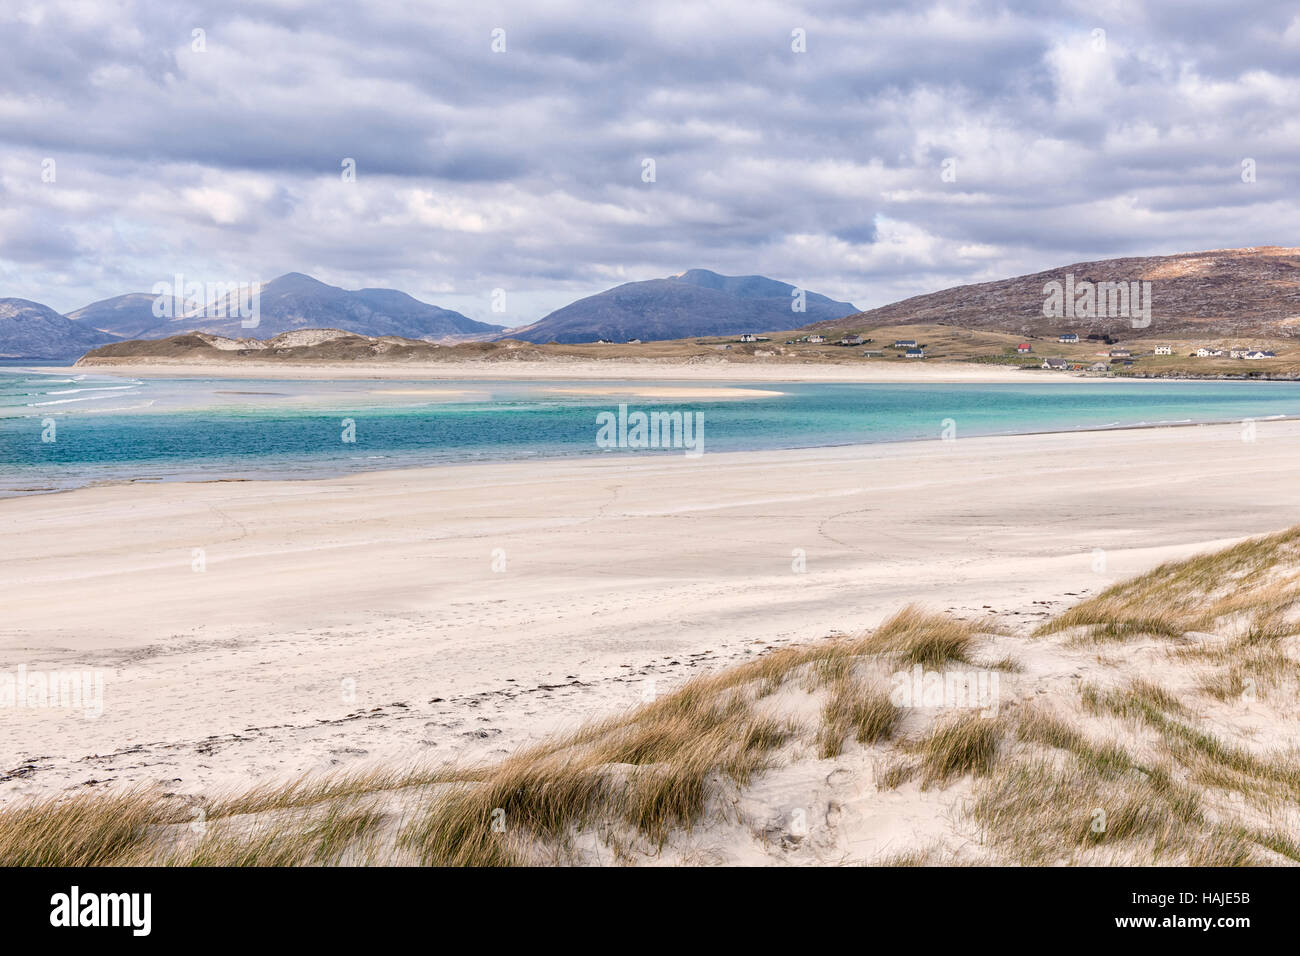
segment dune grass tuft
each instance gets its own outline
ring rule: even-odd
[[[450,784],[403,833],[403,841],[427,863],[437,865],[498,865],[528,862],[531,848],[568,845],[580,829],[622,824],[660,846],[675,827],[690,828],[703,814],[713,786],[726,780],[742,787],[767,766],[772,752],[791,738],[793,731],[781,722],[755,713],[743,692],[729,692],[722,699],[706,691],[722,683],[707,677],[624,718],[604,722],[560,742],[548,742],[505,760],[477,779]]]
[[[974,625],[925,611],[915,605],[908,605],[886,621],[872,634],[857,643],[855,649],[858,653],[892,654],[902,663],[936,667],[951,662],[969,662],[970,654],[979,632]]]
[[[1005,728],[1005,720],[985,718],[975,712],[950,718],[940,724],[914,748],[920,757],[920,768],[923,788],[946,783],[953,778],[971,774],[978,776],[988,774],[993,768]]]
[[[1187,850],[1185,835],[1189,827],[1203,822],[1196,802],[1178,798],[1172,791],[1164,795],[1139,774],[1103,776],[1093,764],[1078,760],[1061,764],[1045,757],[1014,760],[994,775],[973,806],[972,817],[985,828],[988,841],[1002,853],[1023,864],[1082,863],[1081,850],[1105,846],[1154,862]]]
[[[143,854],[151,827],[184,819],[178,808],[169,804],[157,790],[139,789],[117,794],[93,794],[46,798],[22,803],[0,810],[0,866],[40,866],[83,867],[121,864]]]
[[[1136,636],[1152,636],[1177,639],[1192,631],[1209,631],[1228,620],[1243,621],[1246,633],[1266,641],[1298,632],[1289,614],[1300,594],[1300,525],[1279,533],[1248,539],[1224,550],[1164,564],[1150,572],[1122,581],[1042,624],[1037,631],[1040,636],[1080,627],[1091,639],[1123,641]]]
[[[818,736],[819,754],[823,760],[840,756],[846,738],[851,735],[859,744],[873,744],[887,737],[895,726],[900,716],[900,709],[893,704],[887,691],[858,679],[845,677],[834,685],[822,713],[822,721]]]

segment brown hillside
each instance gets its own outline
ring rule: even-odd
[[[1068,265],[1026,276],[956,287],[915,297],[834,321],[817,323],[808,327],[822,332],[907,324],[947,325],[1020,334],[1054,335],[1065,331],[1122,334],[1125,338],[1174,334],[1300,336],[1300,248],[1258,247],[1147,257],[1120,258]],[[1135,328],[1128,318],[1044,318],[1044,284],[1072,273],[1076,282],[1151,282],[1151,323],[1146,328]]]

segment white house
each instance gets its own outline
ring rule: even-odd
[[[860,335],[844,335],[841,339],[840,344],[844,346],[855,346],[863,344],[863,337]]]
[[[739,341],[742,343],[751,343],[756,341],[756,335],[749,333],[744,333],[739,336]]]
[[[1043,369],[1060,370],[1064,370],[1068,367],[1066,360],[1062,358],[1045,358],[1041,366]]]
[[[1157,356],[1167,356],[1172,355],[1172,346],[1168,345],[1156,345],[1154,349],[1154,354]]]
[[[1195,356],[1200,358],[1211,357],[1218,357],[1223,355],[1224,353],[1222,349],[1213,349],[1206,347],[1198,347],[1194,354]]]
[[[919,346],[916,340],[896,340],[893,345],[893,348],[898,349],[915,349]]]
[[[908,348],[904,353],[906,358],[913,359],[922,359],[925,357],[924,350],[919,348]]]
[[[821,335],[810,335],[807,340],[810,344],[825,344],[825,337]]]
[[[1032,352],[1032,346],[1028,343],[1019,343],[1016,348],[1017,353],[1022,354],[1026,354]]]
[[[1079,342],[1079,337],[1077,333],[1063,333],[1058,338],[1058,342],[1065,344],[1073,344]]]

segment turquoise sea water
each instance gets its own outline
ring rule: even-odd
[[[779,393],[740,400],[657,399],[574,393],[573,388],[701,387],[699,383],[558,382],[300,381],[217,379],[139,379],[47,369],[0,368],[0,496],[48,492],[105,481],[307,477],[424,464],[610,454],[681,455],[681,450],[606,451],[596,445],[596,415],[626,401],[630,410],[698,412],[703,418],[705,452],[789,448],[940,438],[945,419],[953,419],[958,437],[1187,422],[1230,421],[1300,415],[1300,384],[1231,382],[1033,383],[1006,385],[798,384],[738,384],[725,387]],[[343,442],[344,418],[355,422],[355,442]]]

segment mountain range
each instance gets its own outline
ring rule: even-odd
[[[155,296],[147,293],[131,293],[97,302],[69,314],[70,319],[125,338],[158,339],[193,330],[231,337],[248,336],[268,337],[304,328],[330,328],[377,336],[392,335],[429,341],[461,338],[500,332],[501,326],[475,321],[457,312],[428,304],[397,290],[373,288],[349,291],[298,273],[288,273],[259,286],[257,326],[245,327],[237,309],[237,295],[231,294],[204,308],[161,318],[154,315]]]
[[[536,323],[499,334],[496,339],[517,339],[533,343],[580,343],[601,340],[624,342],[633,338],[647,341],[789,329],[824,320],[832,320],[858,311],[851,303],[834,301],[823,295],[804,291],[802,297],[803,311],[796,311],[798,287],[761,276],[726,276],[704,269],[693,269],[671,277],[627,283],[574,302],[550,313]]]
[[[806,328],[829,333],[905,324],[928,324],[1029,335],[1065,332],[1122,334],[1129,338],[1147,335],[1300,336],[1300,248],[1256,247],[1076,263],[1020,277],[959,286],[859,313],[853,305],[803,290],[804,312],[795,311],[797,287],[761,276],[727,276],[697,268],[672,277],[627,283],[566,305],[528,326],[512,329],[473,320],[391,289],[345,290],[293,272],[260,286],[260,323],[245,329],[240,318],[155,317],[152,293],[132,293],[96,302],[66,316],[26,299],[0,299],[0,358],[73,358],[99,345],[131,338],[161,339],[193,330],[236,338],[270,338],[281,333],[312,328],[337,329],[365,336],[393,336],[429,342],[521,340],[532,343],[679,339]],[[1044,316],[1045,291],[1053,282],[1073,291],[1115,282],[1136,289],[1149,282],[1150,323],[1142,324],[1124,316],[1070,311],[1059,317]]]
[[[672,339],[786,328],[854,313],[856,307],[810,291],[796,297],[797,287],[761,276],[724,276],[702,268],[667,278],[628,283],[570,304],[528,326],[511,330],[420,301],[398,290],[373,288],[349,291],[298,273],[288,273],[258,287],[258,325],[245,327],[237,307],[237,293],[218,298],[216,308],[186,309],[179,299],[162,299],[164,316],[154,314],[161,298],[153,293],[135,292],[100,300],[62,316],[36,303],[26,303],[43,317],[40,329],[20,330],[16,324],[0,327],[0,355],[8,357],[53,358],[75,357],[90,348],[110,342],[137,339],[158,340],[189,332],[202,332],[235,339],[253,337],[264,339],[302,329],[336,329],[374,337],[392,336],[432,342],[518,339],[530,342],[580,342]]]

